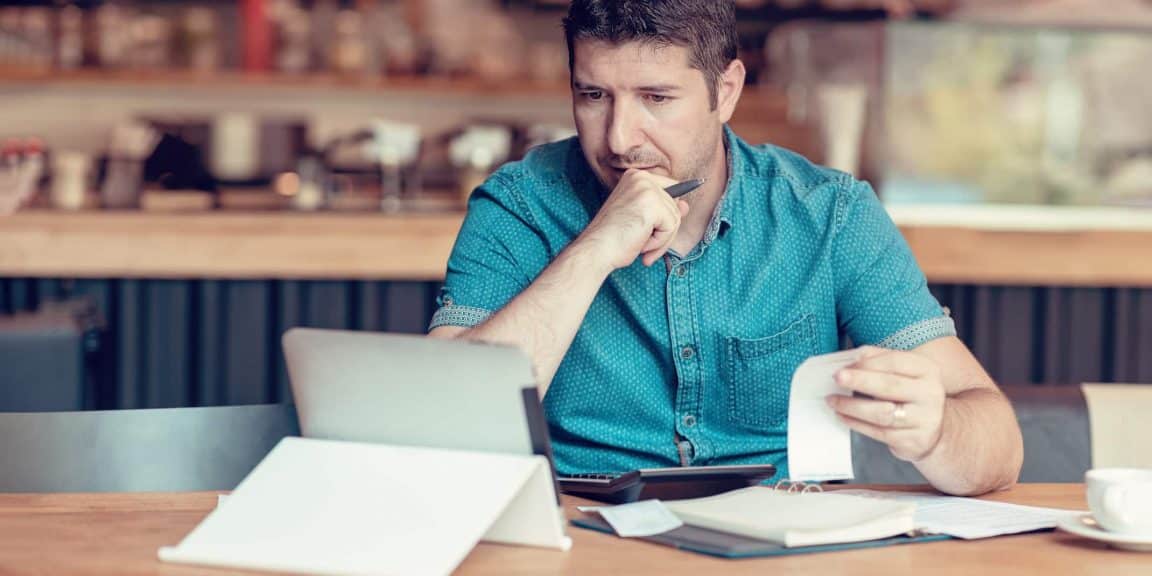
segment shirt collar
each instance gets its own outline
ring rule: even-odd
[[[729,127],[725,124],[724,131],[726,161],[728,165],[728,176],[725,190],[715,209],[702,241],[705,244],[711,244],[717,236],[727,231],[732,225],[733,217],[736,211],[734,207],[742,180],[740,176],[743,166],[743,160],[740,149],[740,140]]]

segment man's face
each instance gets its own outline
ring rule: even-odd
[[[703,73],[689,65],[689,49],[678,46],[656,46],[637,42],[617,45],[591,40],[575,41],[573,73],[573,113],[583,152],[589,164],[606,187],[613,189],[628,168],[637,168],[677,180],[705,177],[719,147],[723,122],[720,112],[712,109],[708,87]]]

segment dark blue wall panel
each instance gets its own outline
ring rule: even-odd
[[[81,386],[85,408],[142,408],[279,402],[291,397],[279,338],[287,329],[297,326],[423,333],[432,312],[438,283],[341,281],[95,280],[27,279],[0,278],[0,315],[33,310],[43,303],[72,298],[90,298],[104,320],[105,328],[99,335],[99,349],[91,357],[88,379],[71,385]]]
[[[414,333],[423,332],[434,309],[437,284],[427,282],[7,279],[0,278],[0,314],[34,309],[42,303],[73,297],[91,298],[107,323],[97,352],[93,357],[83,395],[87,408],[133,408],[278,402],[289,398],[289,387],[279,340],[287,328],[303,326]],[[1076,384],[1087,381],[1152,383],[1152,290],[934,285],[931,291],[950,309],[962,338],[994,377],[1005,384]]]

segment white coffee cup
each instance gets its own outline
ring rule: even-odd
[[[1102,468],[1088,471],[1085,476],[1088,503],[1096,522],[1107,531],[1125,535],[1152,537],[1152,469],[1122,468]]]

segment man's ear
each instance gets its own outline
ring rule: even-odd
[[[741,60],[735,59],[730,64],[718,80],[717,93],[717,109],[721,123],[726,123],[731,119],[743,89],[746,73],[745,67]]]

